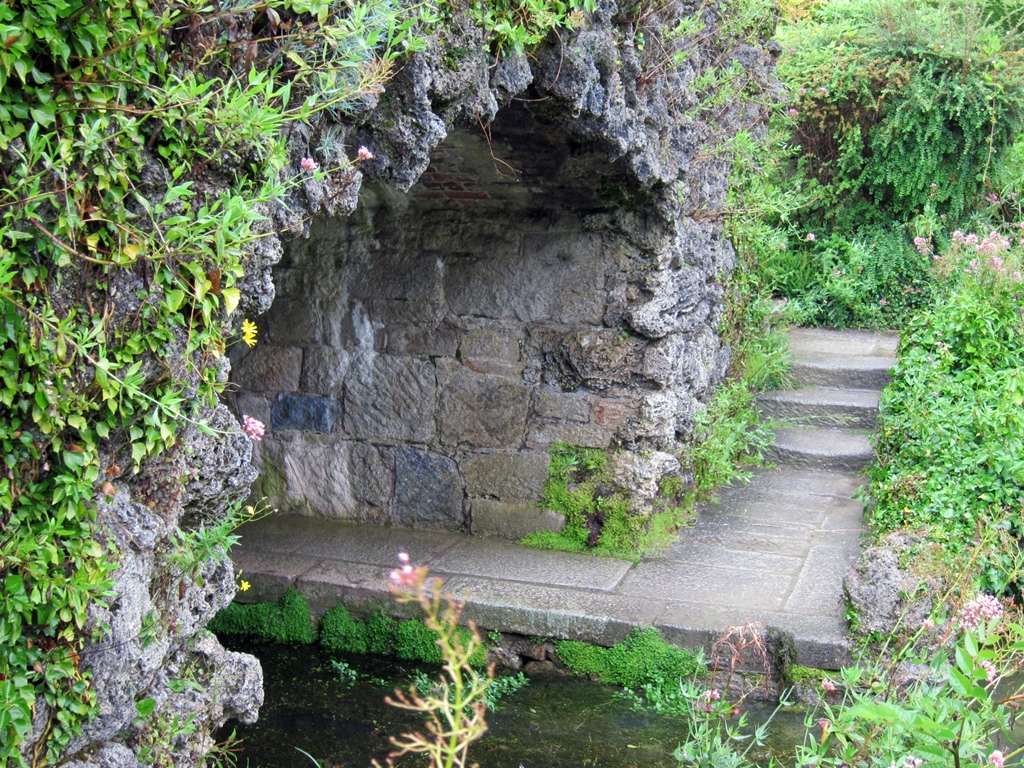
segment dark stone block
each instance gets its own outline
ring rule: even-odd
[[[398,524],[421,528],[429,528],[458,531],[464,529],[465,519],[463,508],[463,485],[455,462],[448,457],[409,447],[404,447],[398,450],[396,458],[396,500],[395,519]]]
[[[294,394],[279,394],[271,407],[271,426],[273,430],[301,430],[331,433],[334,425],[341,415],[341,404],[335,398]]]

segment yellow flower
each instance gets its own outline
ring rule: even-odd
[[[249,505],[245,507],[245,511],[248,515],[252,516],[255,512],[255,509],[253,505]]]
[[[242,323],[242,340],[250,348],[256,346],[257,325],[246,318]]]
[[[243,592],[249,590],[250,586],[251,586],[249,582],[244,580],[242,580],[240,584],[240,590]]]

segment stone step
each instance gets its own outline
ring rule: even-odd
[[[772,448],[770,459],[783,466],[855,472],[862,470],[871,463],[874,454],[868,435],[843,430],[808,428],[780,428],[775,430],[775,443]]]
[[[897,333],[853,330],[841,330],[821,328],[794,328],[789,331],[790,351],[796,357],[820,355],[853,356],[877,356],[894,359],[900,338]]]
[[[846,331],[816,328],[795,328],[789,332],[790,352],[794,359],[791,369],[791,375],[799,387],[811,388],[881,389],[890,381],[889,371],[894,364],[899,338],[897,334],[862,331]]]
[[[806,420],[809,425],[821,427],[837,427],[868,430],[874,428],[878,412],[879,392],[875,390],[804,388],[806,389],[765,392],[758,396],[758,404],[765,416],[777,419],[795,419]]]
[[[894,363],[893,358],[871,355],[837,355],[817,353],[803,355],[793,360],[790,371],[791,376],[798,386],[809,388],[819,387],[880,390],[891,381],[890,370]]]

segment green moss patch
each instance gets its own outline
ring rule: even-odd
[[[355,620],[344,606],[339,604],[325,613],[321,620],[319,630],[310,618],[309,606],[304,597],[295,589],[289,589],[278,603],[232,604],[217,614],[208,627],[218,635],[231,635],[269,643],[311,644],[319,638],[321,646],[330,651],[389,656],[407,660],[438,664],[443,661],[435,632],[416,619],[397,620],[378,610],[365,620]],[[486,662],[486,651],[482,646],[471,660],[472,665],[482,667]],[[465,641],[469,637],[469,629],[459,629]]]
[[[559,659],[577,674],[592,676],[603,682],[621,685],[628,688],[641,688],[645,686],[666,684],[678,687],[680,679],[689,678],[707,671],[705,665],[695,654],[688,650],[677,648],[665,642],[654,627],[633,629],[624,641],[608,648],[575,641],[561,641],[556,644]]]
[[[551,461],[548,479],[544,489],[544,507],[565,515],[566,523],[561,532],[540,532],[529,534],[521,539],[519,543],[537,548],[559,551],[583,552],[638,561],[642,555],[660,549],[670,542],[672,533],[688,518],[684,508],[669,506],[664,512],[647,515],[631,514],[628,496],[612,485],[607,466],[607,452],[602,450],[555,443],[549,451]]]
[[[298,644],[311,644],[317,639],[317,630],[310,617],[308,602],[298,591],[293,588],[287,591],[278,603],[267,602],[252,604],[233,603],[218,613],[208,625],[209,629],[217,634],[232,635],[249,638],[257,641]]]

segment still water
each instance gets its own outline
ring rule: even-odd
[[[434,676],[430,667],[382,658],[326,654],[317,646],[234,645],[230,649],[252,653],[261,659],[265,677],[266,700],[258,723],[252,726],[229,725],[243,741],[236,765],[251,768],[312,768],[313,763],[295,748],[308,752],[325,768],[366,768],[374,758],[383,763],[390,750],[388,735],[422,728],[421,717],[386,705],[383,700],[397,685],[404,685],[419,668]],[[528,686],[500,701],[498,711],[488,713],[489,732],[469,749],[470,762],[487,768],[677,768],[672,753],[685,733],[684,720],[634,710],[630,702],[619,697],[617,688],[577,679],[545,676],[532,678]],[[803,714],[782,712],[772,723],[771,742],[781,752],[790,753],[793,743],[803,738]],[[332,666],[332,659],[343,660],[359,673],[355,683],[345,683]],[[421,758],[409,757],[397,762],[403,768],[425,765]],[[772,710],[751,711],[752,718],[766,717]]]

